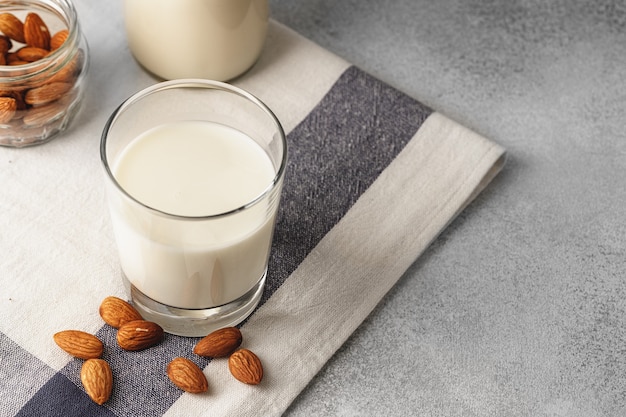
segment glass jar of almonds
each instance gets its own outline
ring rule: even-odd
[[[80,107],[85,87],[89,58],[88,46],[80,28],[75,7],[69,0],[18,0],[0,3],[0,146],[21,147],[45,143],[67,128]]]

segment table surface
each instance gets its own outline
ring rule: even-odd
[[[508,149],[510,159],[499,177],[430,247],[291,406],[288,416],[333,415],[514,416],[626,416],[626,411],[626,196],[626,3],[616,0],[586,1],[576,0],[491,2],[479,0],[424,1],[420,0],[272,0],[273,17],[331,51]]]
[[[624,416],[626,412],[626,287],[622,278],[626,269],[626,39],[626,3],[616,0],[573,0],[492,2],[480,0],[342,0],[271,0],[272,17],[364,70],[488,138],[506,147],[510,158],[501,174],[443,233],[419,259],[288,409],[287,416],[340,415],[504,416]],[[140,86],[129,84],[119,68],[120,45],[110,40],[110,31],[123,31],[121,1],[93,3],[83,0],[75,2],[92,49],[91,90],[104,93],[88,101],[84,117],[105,114]]]

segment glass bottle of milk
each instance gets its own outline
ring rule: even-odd
[[[269,0],[123,0],[128,45],[137,61],[150,72],[164,79],[193,78],[201,78],[226,81],[241,75],[253,65],[261,53],[266,37],[269,15]]]

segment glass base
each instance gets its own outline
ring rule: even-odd
[[[232,302],[220,306],[204,309],[185,309],[171,306],[160,303],[147,296],[132,285],[123,272],[122,278],[127,291],[134,306],[145,320],[152,321],[158,324],[167,332],[175,335],[191,337],[203,337],[215,330],[225,327],[234,326],[246,319],[254,310],[259,303],[265,286],[266,276],[266,271],[257,284],[245,294]]]

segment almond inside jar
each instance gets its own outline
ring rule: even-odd
[[[68,127],[81,102],[84,80],[88,64],[88,52],[86,42],[81,34],[74,7],[66,1],[50,1],[22,3],[12,3],[10,7],[0,7],[0,145],[20,147],[44,143]]]

